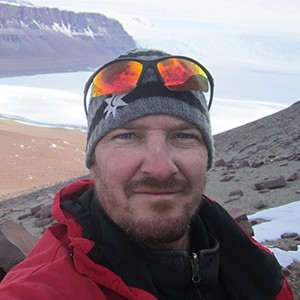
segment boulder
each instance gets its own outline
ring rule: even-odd
[[[255,186],[257,190],[272,189],[276,188],[283,187],[286,185],[286,181],[284,177],[282,176],[280,176],[280,177],[272,179],[266,180],[264,180],[255,184]]]
[[[229,193],[229,197],[236,196],[240,196],[238,197],[243,196],[243,191],[241,189],[237,189],[237,190],[232,191]]]
[[[0,226],[0,267],[4,272],[8,272],[10,269],[23,260],[35,245],[37,243],[38,239],[32,235],[23,227],[15,222],[8,219],[1,223]]]
[[[219,181],[223,182],[227,182],[230,181],[233,177],[234,179],[234,175],[226,175]]]
[[[216,160],[214,164],[215,167],[221,167],[224,166],[222,167],[226,166],[226,161],[223,159],[218,159],[220,160]]]
[[[286,179],[288,180],[286,181],[296,181],[299,177],[298,173],[296,173],[298,172],[294,173]]]
[[[41,206],[40,213],[41,211],[40,219],[46,219],[51,217],[52,215],[51,211],[52,205],[52,203],[48,204]]]
[[[249,220],[246,213],[241,209],[239,208],[231,208],[233,209],[229,210],[229,213],[232,217],[247,234],[251,236],[254,236],[254,231],[252,225]]]

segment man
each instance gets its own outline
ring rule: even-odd
[[[220,205],[203,195],[207,170],[213,165],[213,144],[208,111],[213,95],[213,80],[208,71],[196,61],[182,57],[173,57],[160,51],[135,50],[98,69],[88,81],[85,90],[85,105],[88,91],[92,84],[91,99],[87,108],[88,126],[86,165],[90,169],[93,180],[80,180],[60,190],[55,197],[53,213],[59,224],[48,229],[38,244],[24,261],[8,273],[0,287],[0,299],[205,299],[239,299],[243,300],[292,299],[291,291],[274,256],[245,234]],[[205,101],[204,92],[210,92],[209,105]]]

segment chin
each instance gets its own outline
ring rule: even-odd
[[[189,232],[190,226],[190,222],[185,218],[163,217],[163,219],[156,216],[155,218],[150,218],[146,219],[130,224],[126,224],[125,229],[123,225],[122,227],[138,244],[153,244],[151,245],[160,244],[168,244],[173,243],[180,239]]]

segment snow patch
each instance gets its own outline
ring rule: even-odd
[[[263,242],[267,240],[273,240],[280,239],[282,234],[286,233],[297,232],[300,236],[300,200],[293,202],[288,204],[273,208],[257,212],[257,213],[248,216],[249,220],[253,220],[260,219],[268,220],[269,222],[262,223],[253,227],[255,235],[254,238],[259,242]],[[298,251],[284,251],[280,249],[276,248],[269,248],[275,255],[281,265],[285,267],[291,263],[295,260],[300,262],[300,247],[298,246]]]

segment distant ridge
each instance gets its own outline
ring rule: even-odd
[[[0,112],[0,119],[12,120],[15,121],[29,125],[33,125],[43,127],[59,128],[72,129],[85,131],[87,130],[87,126],[76,125],[72,124],[63,124],[55,123],[57,124],[52,123],[40,122],[34,121],[30,119],[15,115],[1,114]]]
[[[240,148],[241,143],[247,144],[248,150],[255,150],[259,145],[268,147],[269,152],[273,152],[275,156],[285,144],[289,146],[285,149],[289,154],[299,153],[300,156],[300,100],[289,106],[289,107],[278,112],[241,126],[215,135],[216,156],[225,156],[229,159],[233,153]],[[242,153],[242,149],[238,150]],[[282,145],[279,148],[278,145]]]
[[[87,69],[97,67],[104,62],[128,50],[137,47],[132,37],[127,33],[119,22],[97,13],[77,13],[68,11],[64,11],[54,8],[28,6],[20,5],[25,2],[13,2],[9,4],[0,1],[0,77],[15,76],[42,73],[49,73],[70,71]]]
[[[237,141],[249,140],[249,142],[257,144],[261,143],[265,144],[267,139],[269,141],[268,148],[275,150],[278,143],[274,143],[280,139],[289,140],[290,152],[294,151],[300,152],[300,148],[292,149],[292,146],[299,146],[300,140],[300,101],[297,101],[287,108],[257,120],[221,133],[215,135],[215,144],[217,151],[217,157],[219,152],[230,152],[229,149],[234,150],[235,146],[241,145]],[[222,150],[219,148],[222,144]]]

